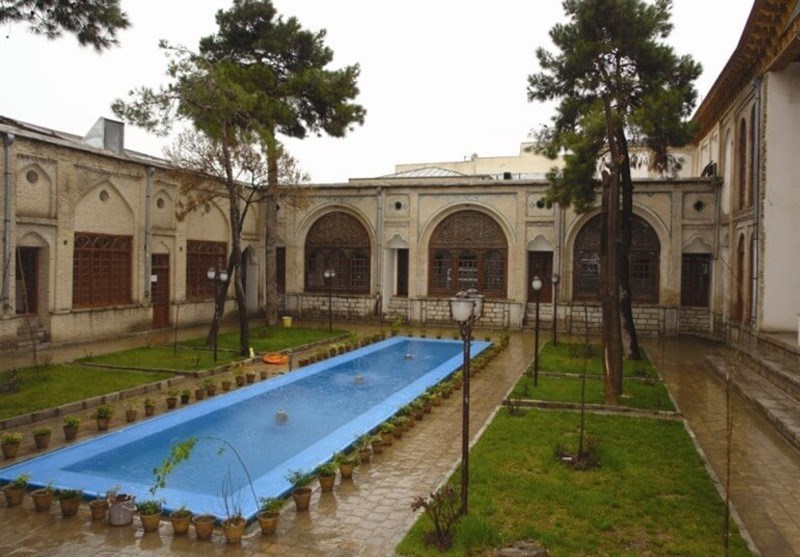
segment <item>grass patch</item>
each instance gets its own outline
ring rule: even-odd
[[[348,332],[340,330],[334,330],[330,333],[325,329],[269,327],[255,327],[250,330],[250,346],[257,352],[274,352],[303,345],[341,336]],[[218,336],[218,347],[234,351],[239,351],[239,334],[237,330],[232,332],[222,333]],[[201,347],[205,345],[205,337],[182,342],[185,346]]]
[[[482,555],[492,548],[517,540],[534,539],[545,546],[552,557],[584,555],[655,556],[677,555],[702,557],[722,554],[722,523],[724,506],[681,422],[592,414],[587,420],[587,433],[600,438],[601,469],[577,472],[558,463],[552,454],[556,443],[577,447],[578,416],[574,413],[534,410],[519,418],[510,417],[506,408],[501,410],[471,452],[470,516],[456,526],[454,547],[443,555]],[[423,544],[423,533],[432,526],[423,514],[397,548],[401,555],[432,556],[443,554]],[[751,555],[732,525],[731,556]]]
[[[560,343],[554,347],[551,342],[547,342],[541,350],[539,360],[539,371],[582,374],[584,367],[584,355],[587,345],[579,343]],[[631,377],[649,377],[654,378],[658,377],[657,371],[645,354],[645,359],[638,361],[623,361],[623,375]],[[601,356],[601,349],[599,345],[590,345],[589,350],[590,357],[587,363],[587,374],[593,374],[602,375],[603,369]]]
[[[556,401],[580,403],[581,378],[565,377],[539,376],[538,386],[534,387],[533,380],[530,376],[526,375],[521,377],[513,390],[513,397],[533,399],[547,401]],[[623,380],[623,395],[618,401],[619,405],[627,407],[647,410],[674,411],[674,406],[665,385],[661,381],[649,382],[634,380]],[[586,402],[592,404],[604,404],[604,381],[591,377],[586,379]]]
[[[169,373],[126,371],[122,372],[71,365],[53,365],[37,368],[28,368],[16,371],[19,382],[19,391],[0,395],[0,420],[44,409],[165,379],[173,376]],[[7,377],[8,372],[0,372],[0,381]]]
[[[167,369],[179,371],[193,371],[207,369],[219,365],[242,359],[237,353],[219,349],[217,363],[213,364],[213,352],[209,350],[190,349],[179,347],[175,352],[171,346],[151,346],[138,348],[97,356],[92,356],[78,360],[82,362],[119,366],[135,369]]]

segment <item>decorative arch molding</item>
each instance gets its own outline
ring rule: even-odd
[[[15,183],[17,184],[16,211],[18,215],[46,218],[53,218],[56,214],[56,188],[54,188],[54,180],[49,171],[37,162],[30,162],[22,167],[17,174]]]
[[[298,230],[297,239],[305,245],[310,230],[319,219],[330,213],[339,212],[347,214],[355,218],[363,226],[367,233],[372,246],[376,245],[376,233],[371,221],[363,212],[356,208],[351,206],[340,204],[334,204],[320,207],[306,215],[300,222],[297,229]]]
[[[49,241],[42,235],[35,231],[29,231],[21,236],[16,246],[23,247],[51,248]]]
[[[499,221],[492,215],[470,205],[449,213],[432,229],[427,241],[429,266],[428,279],[428,290],[430,294],[439,296],[450,295],[462,290],[475,289],[488,297],[502,298],[506,296],[508,275],[508,237]]]
[[[694,235],[690,240],[683,245],[682,249],[682,253],[693,254],[709,254],[713,252],[713,247],[705,242],[705,241],[700,235]]]
[[[186,229],[190,237],[187,239],[194,240],[217,241],[222,237],[227,245],[230,237],[230,225],[226,213],[214,202],[209,202],[204,205],[188,213],[184,220]]]
[[[152,218],[154,227],[164,230],[172,230],[175,226],[176,215],[174,198],[166,188],[159,188],[154,195],[151,210]]]
[[[84,232],[93,232],[126,235],[133,235],[135,226],[135,212],[121,191],[109,178],[98,184],[76,201],[74,230]],[[105,216],[101,220],[96,217],[101,214]]]
[[[165,242],[161,241],[157,241],[152,248],[152,254],[163,255],[167,255],[171,254],[171,250],[169,246]]]
[[[334,209],[319,216],[307,230],[304,243],[305,265],[305,288],[307,292],[332,291],[339,293],[367,294],[370,290],[372,260],[371,256],[373,242],[368,229],[361,220],[349,212]],[[334,271],[334,276],[326,279],[325,274],[329,271]]]
[[[527,251],[545,251],[545,252],[554,250],[552,243],[548,240],[542,234],[538,234],[532,241],[528,242]]]
[[[428,221],[421,225],[420,242],[420,246],[426,246],[430,244],[431,236],[442,221],[454,214],[466,210],[470,210],[482,213],[494,220],[500,227],[505,237],[507,245],[516,243],[517,237],[513,227],[505,216],[492,207],[479,203],[471,202],[469,203],[455,203],[444,208],[440,211],[429,218]]]
[[[399,234],[395,233],[388,241],[386,246],[390,249],[408,249],[409,245],[408,241]]]
[[[664,243],[659,236],[656,228],[645,218],[634,210],[632,226],[632,246],[629,253],[630,261],[630,281],[633,300],[637,302],[658,303],[660,288],[660,270],[664,263],[665,254],[661,247]],[[599,210],[583,219],[581,225],[573,227],[568,245],[571,252],[573,299],[595,299],[599,292],[601,237],[600,239],[601,214]]]

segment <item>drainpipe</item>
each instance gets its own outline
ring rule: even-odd
[[[754,95],[754,117],[756,121],[752,123],[754,140],[753,151],[753,201],[752,205],[754,226],[751,242],[752,270],[752,290],[750,315],[751,321],[755,326],[757,315],[758,281],[759,256],[760,202],[760,177],[761,119],[761,88],[762,78],[758,77],[753,81]]]
[[[152,285],[151,281],[152,267],[151,255],[152,245],[152,227],[151,223],[152,201],[152,192],[154,167],[147,167],[146,190],[145,217],[145,226],[144,249],[145,258],[144,265],[145,274],[144,287],[144,294],[146,298],[150,298]]]
[[[377,201],[376,224],[376,266],[377,264],[376,280],[377,290],[375,304],[375,314],[378,318],[383,312],[383,303],[381,294],[382,290],[383,264],[383,210],[382,187],[378,186],[376,192]]]
[[[15,137],[13,134],[7,133],[4,138],[4,152],[5,156],[4,163],[5,167],[4,176],[4,212],[2,262],[2,291],[0,295],[0,315],[4,316],[10,306],[9,299],[9,291],[11,247],[10,233],[11,223],[11,202],[12,180],[11,161],[12,163],[12,147]]]

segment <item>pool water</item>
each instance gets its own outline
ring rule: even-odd
[[[193,511],[224,515],[233,507],[250,518],[258,511],[253,492],[259,497],[283,496],[291,487],[285,475],[292,470],[308,472],[396,413],[401,407],[455,371],[462,363],[462,342],[401,338],[391,339],[193,405],[0,470],[0,484],[24,473],[31,475],[31,484],[79,488],[92,495],[101,495],[114,486],[141,499],[154,497],[148,491],[155,481],[154,469],[160,466],[174,445],[193,437],[198,440],[190,458],[167,476],[166,487],[155,492],[169,510],[183,506]],[[485,342],[472,342],[473,357],[490,345]]]

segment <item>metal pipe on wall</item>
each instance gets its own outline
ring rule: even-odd
[[[0,294],[0,315],[5,315],[10,307],[9,296],[9,292],[11,249],[11,241],[10,237],[11,225],[11,202],[12,180],[11,161],[12,163],[12,146],[15,138],[13,134],[7,133],[4,137],[4,212],[2,266],[2,290]]]
[[[152,269],[152,228],[151,224],[152,202],[152,194],[154,167],[147,167],[146,182],[145,213],[145,223],[144,252],[145,256],[144,265],[145,274],[144,281],[144,289],[145,297],[150,298],[152,287],[151,279]]]
[[[759,246],[759,237],[760,215],[759,211],[760,201],[760,175],[761,121],[761,88],[762,80],[759,76],[753,81],[754,95],[754,120],[751,124],[753,136],[753,156],[752,167],[753,195],[752,204],[754,228],[751,238],[751,252],[752,262],[750,319],[755,324],[757,319]]]

